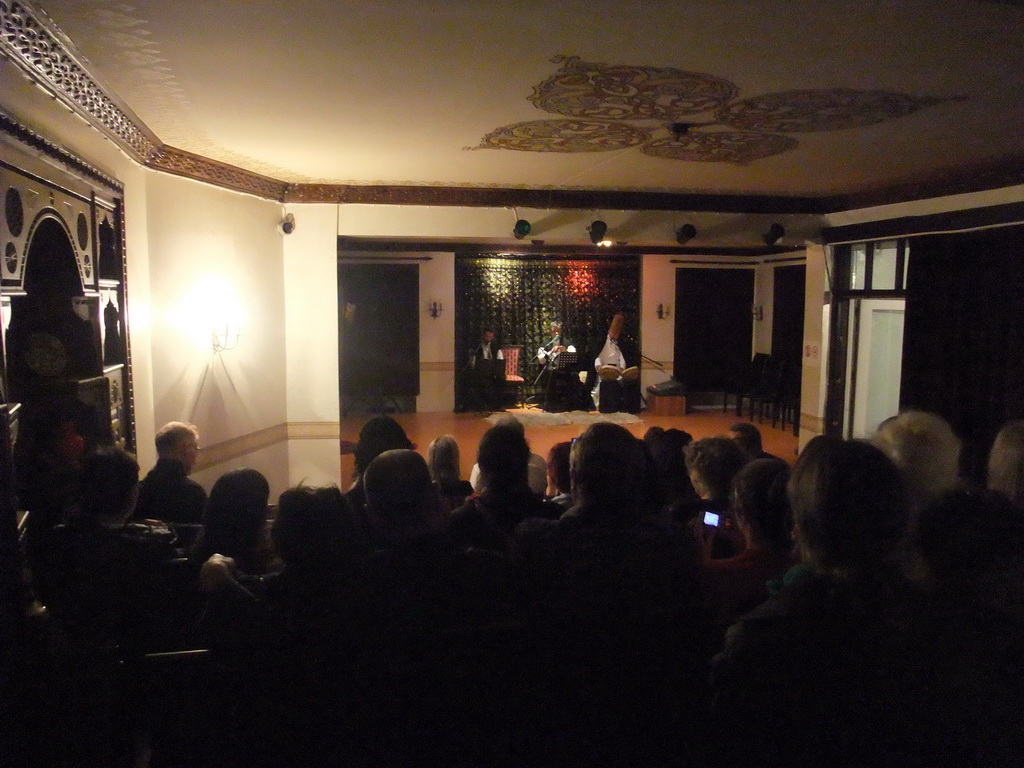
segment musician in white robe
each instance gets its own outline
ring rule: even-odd
[[[621,334],[624,318],[622,314],[616,314],[612,320],[605,343],[594,362],[595,369],[599,374],[591,394],[595,407],[600,411],[600,390],[602,382],[606,380],[618,380],[626,367],[626,361],[617,341]],[[607,366],[614,368],[618,371],[611,371],[608,367],[603,374],[601,369]],[[608,378],[614,373],[614,379]]]

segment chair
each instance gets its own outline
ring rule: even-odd
[[[764,419],[766,406],[777,403],[781,395],[784,376],[784,361],[776,355],[769,355],[764,365],[761,376],[749,395],[749,420],[753,420],[755,409],[757,410],[759,423],[763,423]]]
[[[523,403],[522,395],[525,383],[525,379],[520,373],[520,359],[522,347],[518,346],[502,347],[502,352],[505,363],[505,375],[504,380],[507,388],[512,390],[514,401],[517,407],[521,407]]]
[[[794,434],[799,436],[799,424],[801,400],[802,372],[802,365],[794,365],[791,360],[786,366],[780,396],[773,411],[772,420],[772,426],[775,427],[777,420],[781,420],[781,428],[785,430],[788,424],[792,424]]]
[[[735,411],[737,417],[742,417],[743,399],[750,397],[752,393],[760,382],[764,373],[765,364],[770,356],[766,353],[759,352],[754,354],[750,362],[741,362],[736,366],[737,372],[733,385],[732,393],[735,397]],[[730,393],[727,389],[723,396],[723,413],[727,411]]]

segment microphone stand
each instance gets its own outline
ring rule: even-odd
[[[650,363],[659,370],[663,372],[663,373],[667,373],[667,370],[657,361],[642,354],[640,356],[642,360]]]

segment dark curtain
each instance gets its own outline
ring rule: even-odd
[[[622,346],[629,365],[639,365],[639,316],[640,271],[638,258],[615,259],[561,260],[550,258],[500,256],[490,254],[457,257],[455,269],[456,310],[455,321],[455,358],[458,371],[464,372],[470,353],[484,329],[494,330],[498,346],[520,346],[524,349],[519,373],[530,380],[539,372],[534,353],[549,339],[549,322],[561,320],[563,335],[572,340],[579,353],[579,369],[589,368],[604,341],[612,316],[619,311],[625,315]],[[456,376],[456,408],[463,402],[464,376]]]
[[[691,392],[734,391],[739,374],[749,366],[752,354],[752,336],[753,332],[751,310],[754,294],[754,269],[678,268],[676,272],[675,301],[676,305],[673,376]]]
[[[345,398],[414,397],[420,393],[419,360],[418,264],[338,264],[340,371],[340,394]]]
[[[908,277],[900,408],[934,411],[947,419],[964,442],[963,469],[967,476],[979,482],[984,480],[985,466],[993,438],[1005,421],[1024,416],[1024,227],[1011,227],[970,233],[919,237],[911,241]]]

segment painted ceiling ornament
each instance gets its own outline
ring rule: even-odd
[[[551,62],[562,65],[558,72],[535,87],[529,101],[544,111],[572,118],[521,122],[496,129],[485,136],[475,149],[509,149],[521,151],[573,153],[624,149],[639,146],[642,153],[657,158],[698,162],[724,162],[743,165],[794,149],[799,143],[786,133],[830,131],[862,127],[901,117],[949,99],[919,98],[898,92],[845,89],[795,90],[734,101],[739,89],[732,82],[711,75],[675,69],[585,62],[575,56],[555,56]],[[637,125],[624,121],[644,121]]]
[[[641,128],[624,123],[610,121],[556,119],[522,122],[500,128],[485,136],[478,148],[510,149],[522,151],[574,153],[625,149],[645,143],[651,138],[649,133]]]
[[[897,92],[844,89],[802,90],[762,95],[734,102],[721,108],[717,114],[718,121],[732,127],[754,130],[790,133],[832,131],[866,126],[905,116],[926,107],[944,101],[936,98],[918,98]]]
[[[664,159],[698,162],[727,162],[742,165],[790,150],[797,146],[798,142],[789,136],[754,132],[725,130],[721,131],[690,131],[683,136],[657,139],[641,147],[641,152],[647,155]]]
[[[561,70],[534,88],[529,100],[542,110],[573,117],[637,120],[650,119],[669,121],[716,110],[736,96],[738,89],[733,83],[707,74],[688,72],[676,69],[626,65],[612,65],[583,62],[577,57],[557,56],[551,61],[562,64]]]

